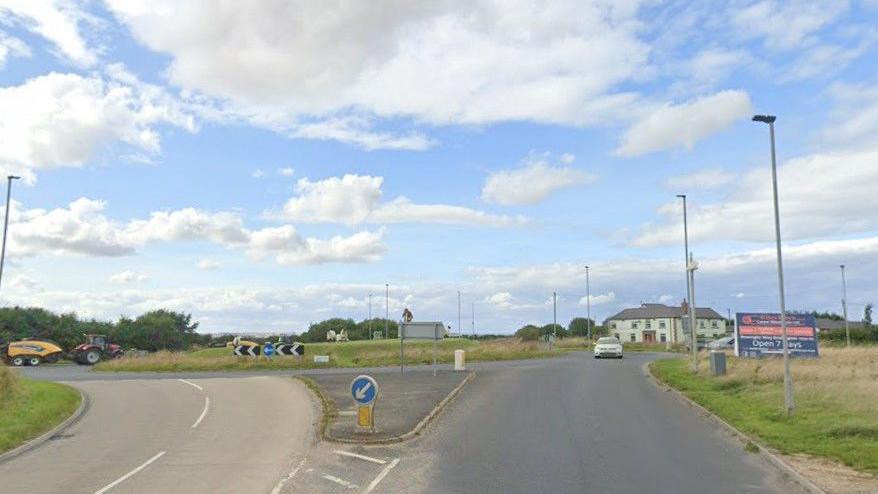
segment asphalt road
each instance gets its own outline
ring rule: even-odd
[[[580,352],[563,358],[538,361],[532,365],[482,370],[424,436],[398,451],[384,454],[403,458],[385,486],[386,492],[521,493],[549,492],[566,493],[798,493],[798,486],[786,483],[779,472],[757,455],[747,453],[740,444],[719,432],[715,426],[668,393],[659,389],[643,375],[642,365],[656,356],[630,353],[622,360],[596,360]]]
[[[165,493],[238,492],[271,494],[366,492],[411,493],[533,493],[537,492],[616,493],[796,493],[801,491],[759,456],[745,452],[742,446],[643,375],[642,366],[656,355],[628,354],[624,360],[595,361],[585,352],[554,359],[477,364],[478,374],[444,412],[415,439],[401,444],[368,447],[317,442],[313,404],[303,386],[288,376],[293,372],[261,372],[267,376],[212,374],[185,375],[191,384],[176,379],[180,375],[158,374],[133,375],[93,373],[82,367],[24,369],[31,377],[65,379],[92,397],[92,410],[61,437],[0,466],[0,491],[47,493],[161,492]],[[381,382],[381,375],[397,370],[384,368],[368,370]],[[320,373],[351,372],[347,369],[325,369]],[[205,414],[205,398],[212,400]],[[426,372],[428,368],[406,370]]]
[[[0,492],[26,492],[34,494],[123,492],[128,493],[269,493],[307,451],[313,441],[314,408],[305,387],[292,379],[276,377],[228,378],[186,382],[175,379],[142,381],[136,380],[113,382],[78,382],[74,384],[90,397],[90,408],[81,420],[57,437],[31,451],[0,465]]]

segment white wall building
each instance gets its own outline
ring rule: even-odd
[[[663,343],[669,340],[672,344],[683,343],[687,340],[688,326],[684,326],[684,320],[688,319],[688,307],[685,301],[679,306],[669,306],[662,304],[653,304],[643,303],[641,307],[626,309],[606,319],[604,324],[609,330],[609,334],[616,337],[623,342]],[[723,336],[726,332],[726,321],[721,315],[711,308],[696,308],[696,332],[699,337],[713,338]]]

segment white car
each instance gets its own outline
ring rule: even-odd
[[[623,358],[623,350],[622,345],[618,339],[613,337],[601,337],[596,343],[594,349],[594,358],[602,358],[606,357]]]

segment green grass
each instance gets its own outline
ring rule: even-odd
[[[668,359],[651,363],[652,372],[660,379],[719,416],[740,430],[784,454],[805,454],[837,460],[855,469],[878,474],[878,420],[870,409],[840,397],[861,392],[860,388],[845,389],[844,380],[824,388],[817,379],[813,385],[806,381],[800,382],[795,396],[797,408],[793,416],[787,416],[783,408],[782,381],[775,376],[759,376],[759,370],[752,372],[762,366],[776,366],[777,362],[741,362],[742,373],[723,377],[713,377],[706,374],[704,364],[699,375],[692,374],[687,359]],[[830,362],[804,362],[795,364],[803,367],[802,376],[810,381],[815,366],[841,368]],[[730,363],[733,368],[739,359],[731,357]]]
[[[340,367],[347,368],[392,366],[399,365],[399,340],[378,340],[337,343],[317,343],[305,344],[305,358],[286,357],[260,358],[234,357],[229,348],[209,348],[190,353],[178,352],[158,352],[142,358],[128,358],[104,362],[94,366],[97,371],[144,371],[148,372],[205,371],[267,369],[303,369],[327,367]],[[466,361],[486,361],[523,359],[549,357],[564,354],[567,350],[560,348],[549,348],[537,343],[526,343],[510,338],[480,342],[466,339],[445,339],[437,343],[437,361],[441,363],[452,363],[454,349],[467,350]],[[407,365],[426,364],[433,363],[433,343],[428,341],[406,341],[405,346],[405,360]],[[313,362],[313,355],[329,355],[330,364],[317,364]]]
[[[0,367],[0,418],[0,453],[9,450],[48,431],[67,418],[78,408],[81,398],[80,393],[69,387],[61,384],[18,378],[10,371],[4,367]]]

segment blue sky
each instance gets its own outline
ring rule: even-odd
[[[878,128],[878,2],[698,2],[472,2],[327,4],[323,2],[149,2],[111,1],[0,2],[0,168],[24,178],[14,184],[8,259],[0,296],[3,305],[35,305],[107,320],[163,307],[192,312],[204,331],[302,331],[310,322],[333,316],[366,318],[370,292],[375,315],[384,313],[384,284],[389,282],[391,315],[408,306],[417,317],[457,323],[457,291],[462,293],[465,329],[473,303],[478,331],[510,332],[527,323],[552,322],[551,293],[558,292],[560,322],[585,313],[585,264],[591,265],[592,313],[597,320],[639,302],[679,303],[684,297],[680,192],[689,195],[691,247],[699,261],[697,302],[721,311],[777,310],[767,128],[749,121],[754,112],[776,114],[789,308],[840,311],[840,263],[848,266],[850,310],[858,319],[865,304],[877,298],[871,274],[878,268],[876,132]]]

